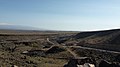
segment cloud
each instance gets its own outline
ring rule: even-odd
[[[14,24],[6,23],[0,22],[0,25],[12,25]]]

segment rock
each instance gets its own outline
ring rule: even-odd
[[[23,51],[22,54],[27,54],[29,52],[27,51]]]
[[[86,63],[83,65],[77,65],[77,67],[95,67],[95,65],[93,64]]]
[[[94,64],[86,63],[85,62],[84,67],[95,67],[95,65]]]
[[[92,59],[91,59],[87,57],[76,57],[78,58],[70,59],[71,60],[67,63],[69,64],[64,65],[64,67],[95,67],[95,64],[93,64]]]
[[[10,67],[19,67],[17,65],[13,65]]]

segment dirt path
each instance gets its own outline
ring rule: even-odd
[[[67,50],[67,51],[73,55],[75,57],[77,57],[77,54],[69,49],[68,47]]]
[[[67,47],[71,47],[83,49],[94,50],[98,51],[103,52],[113,53],[120,54],[120,52],[107,50],[99,49],[87,47],[75,46],[69,46]],[[65,45],[64,47],[66,47]]]

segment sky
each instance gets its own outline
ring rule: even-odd
[[[74,31],[83,31],[96,30],[113,29],[120,28],[120,0],[0,0],[0,25],[15,25],[30,26],[43,29],[52,30],[57,30]]]

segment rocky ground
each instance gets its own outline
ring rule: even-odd
[[[16,67],[14,66],[23,67],[63,67],[66,62],[67,64],[68,60],[65,58],[73,56],[67,51],[66,50],[66,49],[59,47],[53,46],[53,44],[49,41],[46,39],[50,38],[51,40],[55,38],[56,37],[60,36],[61,34],[52,33],[48,34],[46,33],[42,34],[44,33],[36,34],[26,34],[20,33],[22,34],[0,34],[0,67]],[[54,47],[51,47],[52,46]]]
[[[117,36],[120,36],[119,35],[119,31],[117,30],[113,31],[102,32],[85,33],[78,34],[75,32],[76,33],[70,32],[56,32],[52,33],[44,32],[35,34],[28,33],[30,34],[24,33],[16,33],[16,34],[12,32],[12,34],[2,33],[0,35],[0,66],[3,67],[74,67],[84,65],[82,66],[91,65],[97,67],[120,67],[120,53],[118,47],[119,49],[119,37],[118,38],[117,40]],[[97,42],[100,40],[100,42],[100,43]],[[117,32],[117,33],[114,32],[118,31]],[[110,39],[110,41],[107,40]],[[101,41],[102,40],[103,38],[103,41]],[[116,40],[118,41],[113,41]],[[83,36],[80,36],[81,35]]]

